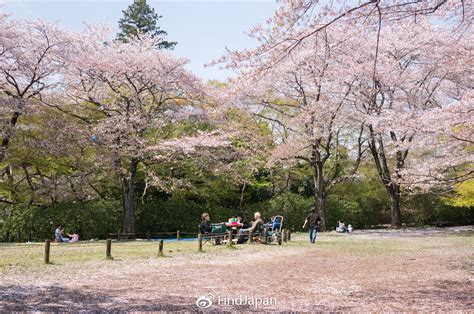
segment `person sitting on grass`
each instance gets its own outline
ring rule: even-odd
[[[239,229],[238,236],[238,242],[236,243],[243,243],[246,241],[246,237],[256,231],[260,229],[264,222],[263,221],[260,212],[256,212],[254,215],[254,220],[249,228],[243,228]]]
[[[201,234],[210,235],[212,231],[210,217],[208,213],[203,213],[201,217],[201,222],[199,227],[200,231]]]
[[[69,242],[69,238],[63,236],[64,232],[64,227],[60,225],[56,228],[54,235],[55,239],[55,242]]]
[[[59,226],[55,229],[54,234],[54,238],[55,242],[62,242],[61,232],[62,226]]]
[[[341,231],[341,232],[346,233],[348,233],[349,232],[347,227],[344,222],[345,221],[341,221],[340,227]]]
[[[72,234],[68,234],[69,237],[71,238],[69,242],[78,242],[79,240],[79,234],[78,236],[77,232],[74,231]]]
[[[344,233],[349,232],[347,227],[345,225],[344,221],[341,220],[340,222],[339,220],[336,228],[336,232],[340,233]]]

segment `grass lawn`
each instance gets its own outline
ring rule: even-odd
[[[41,270],[42,267],[48,267],[43,263],[44,253],[44,243],[29,243],[27,244],[0,244],[0,271],[3,273],[16,270]],[[69,266],[73,264],[82,263],[90,261],[98,261],[105,260],[106,245],[106,241],[94,241],[92,242],[84,241],[76,243],[51,243],[50,254],[50,262],[54,265]],[[118,260],[133,260],[154,257],[158,257],[158,252],[159,248],[158,241],[112,241],[112,258]],[[172,241],[164,243],[164,256],[171,255],[197,252],[197,241]],[[205,246],[206,251],[211,249],[216,251],[224,247],[209,247]]]
[[[44,244],[0,244],[0,310],[76,311],[85,310],[197,310],[196,299],[211,292],[212,296],[274,298],[278,304],[262,305],[258,308],[248,305],[222,304],[215,299],[212,310],[341,311],[364,310],[387,311],[432,310],[474,310],[472,299],[474,292],[474,242],[473,227],[461,231],[453,229],[419,229],[376,231],[358,231],[351,235],[330,233],[318,234],[317,244],[309,244],[306,234],[292,234],[292,241],[278,245],[239,245],[232,247],[205,245],[204,252],[198,252],[197,241],[164,242],[164,257],[158,256],[158,241],[146,241],[112,242],[112,260],[105,259],[105,241],[51,244],[51,265],[43,264]]]

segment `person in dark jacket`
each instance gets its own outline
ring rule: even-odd
[[[319,224],[321,223],[321,218],[316,213],[316,209],[313,207],[308,214],[304,223],[303,227],[304,229],[307,224],[309,224],[309,235],[310,241],[311,243],[315,243],[316,238]]]
[[[202,234],[210,234],[212,231],[210,217],[208,213],[203,213],[201,217],[201,222],[199,227],[201,235]]]
[[[238,218],[239,226],[242,228],[246,229],[250,227],[249,223],[244,219],[244,215],[241,213],[236,216],[237,220]]]

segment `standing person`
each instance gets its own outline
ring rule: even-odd
[[[316,211],[314,207],[313,206],[308,214],[304,223],[303,228],[309,223],[309,234],[310,242],[314,244],[316,239],[318,228],[319,223],[320,225],[321,219],[316,213]]]

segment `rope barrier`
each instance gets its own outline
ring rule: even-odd
[[[229,239],[236,240],[238,237],[238,235],[229,231],[227,233],[223,233],[217,234],[206,235],[188,232],[184,233],[178,232],[178,234],[183,234],[194,235],[197,237],[192,240],[197,240],[198,244],[198,250],[202,252],[202,248],[205,241],[212,239],[218,239],[227,240],[227,245],[233,245],[233,241],[229,241]],[[66,247],[74,248],[87,247],[94,244],[105,243],[106,249],[106,259],[112,259],[112,240],[108,239],[104,241],[81,242],[77,243],[71,243],[70,247],[68,244],[60,242],[56,244],[63,245]],[[51,244],[56,242],[52,242],[49,240],[45,241],[44,261],[45,265],[50,263],[51,248]],[[164,247],[163,239],[159,239],[159,247],[158,254],[163,257]],[[134,240],[133,245],[137,246],[143,245],[141,246],[155,245],[154,243],[148,242],[135,242]],[[285,230],[282,235],[286,240],[290,240],[291,230]],[[265,236],[265,233],[255,233],[251,235],[261,236]],[[157,234],[164,234],[168,235],[177,233],[164,232],[162,233],[154,233]],[[118,241],[116,245],[121,245]],[[245,235],[249,235],[248,231]],[[179,240],[179,238],[175,240]]]

